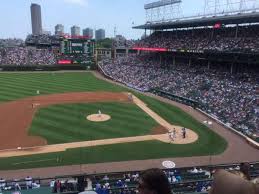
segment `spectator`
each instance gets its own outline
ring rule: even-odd
[[[195,166],[191,171],[190,169],[190,173],[197,174],[199,172],[197,168]]]
[[[259,193],[259,185],[254,184],[243,179],[239,176],[227,172],[223,170],[219,170],[215,173],[212,188],[209,193],[212,194],[255,194]]]
[[[124,183],[120,180],[118,180],[116,184],[117,187],[123,187],[124,185]]]
[[[56,64],[56,57],[53,52],[47,49],[40,49],[21,47],[14,47],[10,48],[0,48],[0,56],[1,64],[6,65],[26,66],[31,65],[51,65]]]
[[[58,180],[56,182],[57,193],[60,193],[61,191],[61,182],[62,181]]]
[[[6,182],[5,179],[1,178],[0,179],[0,190],[4,190],[6,186]]]
[[[140,177],[138,188],[140,194],[169,194],[173,193],[171,191],[170,185],[166,176],[160,169],[150,169],[143,172]]]
[[[110,179],[109,178],[106,174],[103,179],[104,180],[106,181]]]
[[[149,91],[154,88],[171,93],[174,95],[190,99],[196,101],[201,105],[200,108],[204,111],[232,127],[253,138],[252,133],[259,133],[258,116],[257,111],[256,96],[257,88],[259,87],[257,79],[258,74],[254,73],[243,73],[233,74],[222,72],[218,69],[209,71],[201,65],[197,64],[190,68],[187,64],[179,64],[171,65],[170,69],[161,68],[156,64],[160,63],[155,55],[150,54],[148,55],[134,56],[119,58],[114,61],[105,60],[101,66],[104,73],[116,81],[138,90],[143,91]],[[165,63],[170,63],[170,59]]]
[[[26,186],[27,190],[32,188],[32,177],[28,176],[25,178],[26,184]]]
[[[36,189],[40,188],[40,184],[38,184],[34,181],[33,180],[31,185],[32,189]]]
[[[18,179],[14,179],[14,182],[13,183],[15,191],[20,191],[21,189],[19,182],[19,180]]]
[[[248,163],[241,163],[240,168],[240,172],[243,173],[243,176],[245,179],[250,181],[251,180],[250,171],[249,173],[250,168],[250,164]]]
[[[190,30],[158,31],[155,32],[150,36],[142,40],[135,45],[141,47],[161,48],[165,48],[177,50],[189,50],[202,51],[235,52],[240,52],[251,53],[259,51],[258,47],[259,43],[259,37],[257,32],[259,28],[259,25],[252,25],[248,26],[239,26],[238,32],[238,37],[236,37],[236,27],[223,27],[219,29],[212,29],[210,28]]]

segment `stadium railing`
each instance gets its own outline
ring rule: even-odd
[[[116,187],[115,182],[120,179],[124,181],[124,175],[130,173],[131,175],[135,173],[140,173],[140,171],[127,171],[125,172],[104,173],[102,174],[85,174],[69,175],[53,177],[43,178],[32,178],[35,182],[41,185],[40,190],[35,189],[39,193],[46,192],[43,194],[47,194],[51,192],[51,189],[46,189],[49,188],[49,183],[54,180],[59,180],[64,182],[64,181],[73,179],[74,181],[78,181],[80,177],[91,178],[93,186],[98,180],[100,184],[108,181],[112,187],[109,191],[110,193],[115,194],[120,193],[120,190],[125,188],[123,187]],[[174,193],[196,193],[198,183],[205,184],[211,183],[214,179],[205,177],[200,174],[192,174],[188,171],[193,167],[185,167],[187,168],[164,169],[166,173],[173,171],[183,177],[191,177],[190,181],[182,179],[182,181],[171,184]],[[221,169],[230,170],[234,170],[240,164],[220,164],[222,165],[201,166],[196,168],[198,169],[202,168],[204,170]],[[253,162],[255,163],[250,163],[251,167],[251,177],[255,178],[259,176],[259,162]],[[14,190],[13,183],[16,181],[12,180],[5,181],[7,184],[12,186],[11,190],[2,192],[5,194],[8,194]],[[17,180],[22,188],[22,189],[26,189],[26,179],[21,179]],[[137,182],[131,181],[131,182],[126,189],[136,189],[137,185]],[[109,180],[105,181],[102,181],[105,175],[109,175]],[[77,191],[71,191],[64,190],[63,194],[64,193],[76,193]],[[30,194],[33,192],[27,192]],[[26,192],[22,192],[26,194]],[[42,192],[41,191],[42,188]]]
[[[196,109],[197,108],[202,106],[196,101],[186,98],[172,94],[168,92],[163,91],[158,89],[151,89],[150,92],[158,95],[161,96],[161,95],[166,96],[166,97],[171,99],[177,102],[182,103],[186,105],[191,106]]]

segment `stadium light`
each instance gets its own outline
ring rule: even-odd
[[[183,1],[181,0],[162,0],[160,1],[159,1],[147,4],[144,5],[145,10],[152,9],[160,7],[174,4],[180,3]]]

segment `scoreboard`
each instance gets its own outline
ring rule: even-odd
[[[71,64],[83,64],[93,62],[94,58],[95,40],[83,38],[84,37],[70,38],[66,38],[64,37],[61,41],[60,47],[61,45],[60,52],[63,59],[63,60],[72,59],[71,62]]]
[[[95,41],[93,40],[74,39],[73,39],[64,39],[61,43],[61,53],[64,54],[93,54],[94,50]]]

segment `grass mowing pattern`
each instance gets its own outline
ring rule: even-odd
[[[84,73],[0,73],[0,102],[15,100],[31,96],[37,96],[36,91],[39,90],[41,95],[58,93],[75,92],[80,92],[89,91],[87,92],[96,91],[106,91],[117,92],[126,91],[121,87],[116,86],[102,80],[96,79],[92,73],[82,72]]]
[[[99,146],[88,148],[84,148],[70,149],[64,152],[44,154],[35,155],[29,156],[17,157],[13,157],[5,159],[0,159],[0,170],[15,169],[28,169],[38,167],[47,167],[60,166],[80,164],[89,164],[110,162],[123,161],[139,160],[152,159],[156,159],[172,157],[179,157],[204,156],[210,154],[203,151],[202,153],[197,149],[193,148],[193,145],[177,145],[169,144],[157,141],[144,141],[146,142],[127,143],[121,144],[117,144],[105,146]],[[36,162],[44,159],[50,160],[43,162]],[[26,162],[22,164],[14,165],[15,163],[19,163],[21,162]]]
[[[139,142],[135,143],[119,144],[86,148],[70,149],[64,152],[56,153],[44,154],[21,157],[1,158],[0,165],[1,170],[56,166],[77,164],[98,163],[116,161],[123,161],[149,159],[177,157],[199,156],[220,154],[226,149],[227,143],[224,139],[194,119],[186,113],[175,107],[146,96],[134,93],[139,97],[154,111],[159,114],[165,119],[173,124],[180,125],[191,129],[199,134],[199,141],[188,145],[173,145],[155,141]],[[89,73],[65,73],[56,75],[48,74],[0,74],[0,101],[12,100],[29,96],[36,95],[36,90],[41,90],[41,94],[59,93],[63,92],[82,91],[112,91],[116,92],[127,91],[127,89],[99,80]],[[12,165],[15,163],[27,162],[31,162],[26,164]],[[36,162],[40,160],[50,160],[43,162]]]
[[[134,104],[122,103],[99,103],[79,104],[57,105],[40,109],[35,116],[30,129],[30,135],[40,136],[45,138],[48,142],[48,144],[54,144],[75,142],[93,140],[98,140],[112,138],[128,137],[145,135],[150,134],[151,130],[158,125],[153,119]],[[110,121],[100,123],[88,121],[85,117],[92,114],[97,114],[98,110],[102,110],[102,113],[110,115],[112,117]]]

